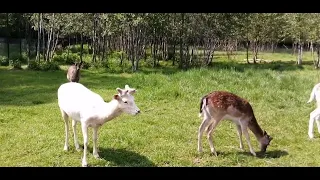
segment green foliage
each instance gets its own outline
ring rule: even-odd
[[[41,61],[40,63],[36,61],[30,61],[28,67],[28,69],[32,70],[41,71],[53,71],[60,70],[60,67],[58,63],[56,62],[47,62]]]
[[[35,71],[41,70],[41,66],[40,65],[37,61],[33,60],[31,60],[31,62],[30,60],[27,68],[30,70],[37,70]]]
[[[80,61],[80,56],[76,53],[69,52],[69,55],[67,52],[63,52],[63,53],[59,55],[55,55],[53,58],[53,62],[56,62],[60,64],[65,64],[70,65]]]
[[[43,62],[43,60],[40,64],[41,70],[44,71],[53,71],[60,70],[60,67],[58,63],[54,62]]]
[[[91,66],[91,64],[85,61],[83,61],[82,65],[82,69],[89,69]]]
[[[74,45],[70,47],[69,47],[71,52],[74,53],[79,53],[80,56],[81,49],[81,45],[79,44],[75,45]],[[83,54],[89,54],[90,53],[91,55],[92,51],[90,52],[89,53],[88,45],[86,44],[84,44],[83,49]]]

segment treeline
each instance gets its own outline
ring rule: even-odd
[[[0,13],[0,36],[7,37],[7,46],[9,58],[9,39],[13,37],[24,38],[27,42],[27,57],[31,57],[32,41],[36,38],[36,45],[35,50],[36,62],[51,62],[57,51],[75,44],[80,44],[79,57],[83,61],[84,45],[88,47],[92,63],[101,62],[107,63],[109,55],[115,52],[119,52],[119,65],[128,60],[132,66],[132,71],[139,70],[139,61],[149,59],[154,67],[158,65],[160,60],[171,60],[173,65],[177,64],[180,68],[185,69],[198,65],[206,66],[212,63],[215,51],[224,50],[229,58],[241,47],[245,48],[247,55],[247,62],[252,58],[254,64],[258,58],[258,53],[263,49],[274,51],[279,43],[292,42],[292,53],[297,52],[297,64],[301,66],[303,57],[303,49],[308,48],[319,55],[314,58],[314,66],[319,67],[320,25],[320,13],[314,13],[112,13]],[[249,57],[251,51],[253,56]]]

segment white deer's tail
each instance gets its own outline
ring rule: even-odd
[[[320,85],[320,84],[318,84],[314,86],[311,93],[310,92],[310,97],[307,103],[309,103],[316,99],[316,92]]]

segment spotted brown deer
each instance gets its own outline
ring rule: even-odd
[[[80,70],[82,66],[82,62],[83,64],[82,60],[80,63],[76,63],[72,65],[68,68],[67,75],[67,79],[71,82],[79,82],[80,78]]]
[[[200,107],[200,112],[199,116],[204,118],[203,119],[198,131],[198,151],[202,152],[201,138],[205,129],[206,129],[208,139],[211,152],[217,157],[217,153],[212,140],[212,134],[219,122],[225,119],[232,120],[236,124],[238,137],[240,142],[240,149],[244,150],[243,149],[242,134],[243,133],[247,141],[250,151],[252,155],[257,156],[250,142],[250,136],[249,138],[248,128],[253,132],[257,139],[260,145],[261,152],[265,152],[272,139],[267,133],[266,131],[262,130],[257,121],[254,114],[252,107],[248,101],[232,93],[224,91],[214,91],[201,98]]]

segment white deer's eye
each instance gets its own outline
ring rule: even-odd
[[[125,101],[123,102],[127,104],[129,102]]]

